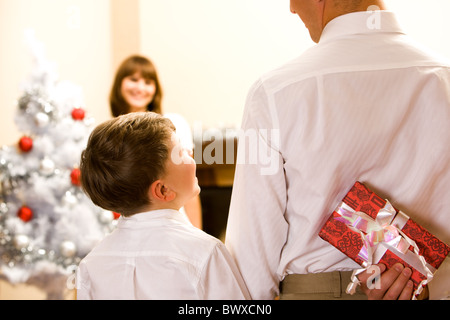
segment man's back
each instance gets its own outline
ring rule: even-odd
[[[280,169],[276,175],[263,176],[254,168],[238,166],[233,197],[227,239],[227,244],[235,255],[253,298],[264,297],[264,286],[276,292],[277,283],[288,273],[303,274],[356,269],[357,265],[317,236],[323,223],[356,180],[362,181],[393,203],[444,241],[450,244],[450,233],[448,229],[450,198],[444,194],[450,189],[450,71],[449,64],[422,51],[401,32],[392,13],[382,12],[380,29],[369,29],[366,23],[369,14],[363,12],[345,15],[332,20],[324,30],[320,43],[295,60],[263,77],[250,92],[243,123],[244,129],[262,129],[279,130],[280,141],[268,141],[269,147],[279,151]],[[243,248],[238,248],[237,238],[238,224],[250,234],[256,234],[238,215],[243,209],[260,220],[259,224],[273,229],[262,233],[262,237],[249,236],[247,240],[239,239]],[[257,278],[250,275],[252,256],[243,257],[248,251],[264,255],[267,262],[264,267],[272,280],[252,283]],[[249,181],[253,181],[252,196],[244,192],[250,188]],[[285,188],[268,188],[285,184]],[[259,203],[261,210],[249,210],[246,208],[258,208]]]

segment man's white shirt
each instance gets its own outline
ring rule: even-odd
[[[380,11],[379,25],[368,24],[371,12],[350,13],[332,20],[325,28],[319,43],[294,60],[260,78],[250,90],[244,112],[242,128],[246,134],[239,144],[238,159],[225,244],[235,258],[253,299],[272,299],[279,293],[278,284],[288,274],[300,274],[352,270],[360,267],[317,235],[334,209],[357,180],[365,183],[443,241],[450,245],[450,64],[419,46],[403,32],[392,12]],[[450,288],[450,269],[447,264],[439,270],[430,286],[431,298],[438,299],[447,295]],[[255,150],[269,156],[270,161],[256,161],[252,154]],[[251,130],[258,136],[258,145],[251,145]]]

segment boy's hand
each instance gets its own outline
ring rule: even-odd
[[[367,280],[374,275],[367,272],[365,272],[359,275],[358,278],[361,282],[361,290],[367,295],[369,300],[411,300],[413,292],[413,283],[410,279],[412,272],[410,268],[405,268],[399,263],[392,268],[386,271],[386,266],[382,264],[376,265],[379,267],[381,276],[377,281],[380,281],[375,289],[372,285],[367,286]],[[427,295],[427,288],[425,288],[423,292]]]

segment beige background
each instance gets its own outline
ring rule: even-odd
[[[149,56],[157,65],[165,92],[164,107],[167,112],[177,112],[183,115],[192,126],[197,120],[205,127],[239,127],[247,91],[259,75],[299,55],[313,44],[300,20],[289,12],[289,0],[283,0],[94,0],[0,0],[0,145],[15,144],[20,136],[13,121],[15,104],[21,93],[20,84],[31,71],[31,57],[24,44],[24,31],[30,28],[34,30],[37,38],[44,43],[48,58],[57,64],[61,80],[68,80],[82,87],[87,111],[99,122],[109,119],[108,94],[116,67],[128,54],[139,53]],[[450,43],[447,36],[450,31],[450,0],[386,0],[387,5],[397,13],[404,27],[413,37],[450,59]],[[38,298],[42,296],[32,289],[28,292],[22,287],[13,294],[14,288],[0,281],[0,298]]]

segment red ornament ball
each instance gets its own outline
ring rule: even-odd
[[[80,169],[76,168],[74,169],[73,169],[70,176],[71,178],[71,183],[76,186],[81,186],[81,173]]]
[[[24,206],[20,208],[17,214],[17,215],[22,221],[27,222],[31,221],[33,217],[33,212],[29,207],[25,206]]]
[[[18,144],[21,151],[25,152],[29,152],[32,150],[33,146],[33,140],[31,137],[25,136],[20,139]]]
[[[82,120],[85,118],[85,111],[81,108],[74,108],[72,112],[72,118],[75,120],[81,121]]]

